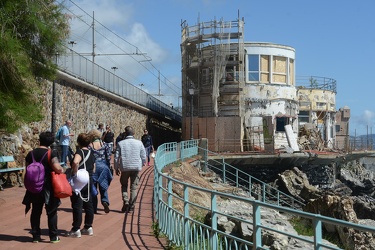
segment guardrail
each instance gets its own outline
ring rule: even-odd
[[[201,148],[198,149],[204,151],[206,155],[211,156],[203,158],[204,170],[209,169],[213,171],[221,177],[223,182],[231,185],[237,188],[241,188],[245,192],[247,193],[250,198],[255,197],[259,200],[266,203],[279,205],[280,206],[285,206],[294,208],[299,209],[305,205],[305,201],[302,199],[298,199],[291,196],[279,190],[235,167],[225,162],[224,158],[218,154]],[[219,160],[213,158],[213,156],[219,157]]]
[[[94,63],[85,57],[71,50],[65,54],[61,54],[57,57],[56,62],[58,69],[64,72],[76,77],[81,80],[127,99],[131,101],[170,118],[181,123],[182,119],[181,112],[173,108],[169,105],[161,101],[125,80],[119,77],[113,73]]]
[[[191,140],[178,143],[167,143],[159,146],[155,157],[154,194],[154,205],[159,229],[172,243],[185,249],[269,249],[262,240],[262,235],[266,232],[271,232],[286,237],[302,244],[307,244],[313,249],[342,249],[323,239],[323,225],[343,227],[369,233],[375,234],[375,228],[348,222],[316,214],[312,214],[286,207],[268,203],[251,198],[237,196],[230,194],[207,189],[180,181],[162,173],[163,168],[173,163],[177,164],[187,158],[198,156],[209,157],[209,152],[198,147],[199,140]],[[285,232],[272,225],[266,223],[264,215],[265,211],[271,209],[281,214],[310,220],[313,231],[313,237],[302,236],[295,233]],[[252,233],[251,240],[246,240],[222,231],[218,227],[218,216],[226,216],[229,220],[244,224]],[[246,218],[242,215],[234,214],[229,215],[219,204],[219,200],[227,200],[236,201],[247,205],[250,218]],[[210,204],[200,205],[189,194],[193,191],[204,193],[211,198]],[[208,224],[196,219],[197,213],[201,215],[212,215]],[[175,184],[183,188],[183,196],[177,195],[172,191]],[[227,174],[227,169],[223,166],[222,171]],[[203,167],[212,167],[208,163]],[[346,247],[354,249],[351,245]]]
[[[316,89],[326,90],[331,91],[337,94],[337,90],[336,86],[337,84],[335,79],[325,77],[313,76],[297,76],[296,79],[296,86],[297,88]]]

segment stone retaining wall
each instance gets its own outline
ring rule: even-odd
[[[99,123],[110,124],[113,132],[115,133],[115,138],[128,125],[133,126],[135,130],[135,137],[140,138],[148,120],[148,115],[143,112],[123,103],[116,101],[92,91],[66,81],[60,80],[56,85],[56,122],[55,132],[69,118],[73,123],[71,130],[75,135],[70,146],[75,150],[75,142],[79,133],[85,132],[97,128]],[[52,81],[42,81],[43,91],[40,100],[43,104],[44,119],[39,122],[35,122],[25,125],[16,134],[7,134],[0,131],[0,155],[14,155],[18,166],[24,166],[24,156],[34,147],[38,144],[38,136],[41,131],[51,130],[52,104]]]

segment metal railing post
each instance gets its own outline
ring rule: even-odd
[[[189,238],[190,234],[189,225],[189,202],[188,204],[189,199],[188,186],[186,185],[184,185],[184,245],[185,249],[189,249]]]
[[[260,207],[257,202],[254,202],[253,207],[253,220],[254,218],[253,225],[254,229],[253,230],[253,243],[254,249],[259,249],[262,247],[262,243],[261,226],[260,228],[261,222],[261,211]]]
[[[212,213],[211,222],[211,228],[210,237],[211,249],[218,249],[218,239],[216,231],[217,231],[217,212],[216,214],[217,206],[217,197],[216,193],[211,193],[211,215]]]
[[[316,219],[313,220],[313,225],[315,234],[314,235],[314,249],[316,250],[320,250],[322,249],[321,245],[322,241],[322,224],[321,220],[320,220],[316,218]]]

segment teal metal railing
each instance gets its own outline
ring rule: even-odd
[[[220,155],[214,152],[209,151],[202,149],[206,153],[203,159],[204,168],[208,168],[216,173],[221,177],[223,182],[230,184],[247,192],[249,197],[256,197],[256,199],[267,203],[290,207],[295,208],[300,208],[305,205],[305,201],[300,198],[293,197],[279,190],[235,167],[225,162],[224,157],[219,157]]]
[[[158,147],[155,159],[154,186],[154,203],[157,221],[161,233],[165,234],[172,243],[185,249],[210,249],[214,250],[221,249],[269,249],[262,240],[262,233],[267,232],[272,232],[304,244],[308,244],[310,249],[341,249],[341,248],[323,239],[323,226],[345,227],[349,229],[357,230],[361,233],[374,234],[375,228],[348,222],[316,214],[307,213],[290,207],[280,206],[281,203],[275,204],[267,203],[267,199],[258,200],[247,197],[241,197],[231,194],[203,188],[174,179],[161,171],[168,165],[177,166],[180,162],[190,158],[203,159],[209,159],[209,151],[198,147],[199,140],[191,140],[178,143],[166,143]],[[299,217],[310,221],[313,229],[313,236],[309,237],[279,230],[273,225],[268,225],[263,215],[269,208],[289,217]],[[218,229],[218,220],[221,216],[225,216],[230,220],[245,224],[252,233],[251,240],[246,240]],[[224,200],[228,200],[247,205],[249,216],[228,213],[220,204]],[[193,191],[210,197],[211,201],[209,204],[200,204],[195,197],[191,195]],[[182,194],[178,194],[173,191],[177,187],[182,188]],[[204,223],[198,218],[211,217]],[[228,174],[227,168],[223,166],[222,171]],[[212,167],[208,164],[203,164],[203,168]],[[346,246],[353,250],[355,246]]]

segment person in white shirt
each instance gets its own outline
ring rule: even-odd
[[[127,212],[135,210],[134,209],[139,179],[139,173],[146,164],[146,152],[142,142],[139,140],[134,138],[134,129],[130,126],[125,127],[125,139],[119,142],[118,142],[115,153],[115,158],[114,165],[116,173],[120,178],[121,187],[123,203],[122,212]],[[130,197],[128,194],[128,189],[129,179],[130,181]]]

